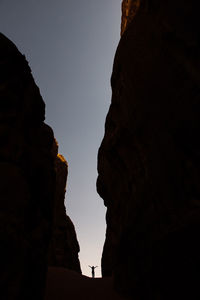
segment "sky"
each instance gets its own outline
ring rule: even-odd
[[[114,56],[120,36],[121,8],[121,0],[33,0],[0,0],[0,31],[13,41],[21,52],[25,55],[32,70],[33,77],[40,89],[41,94],[46,104],[46,123],[52,127],[55,136],[59,144],[59,152],[68,160],[69,170],[65,202],[68,214],[74,223],[81,251],[79,256],[83,274],[90,276],[91,271],[88,265],[97,265],[96,272],[97,277],[101,277],[101,258],[106,229],[105,214],[106,210],[102,200],[96,192],[97,166],[97,155],[104,133],[104,125],[111,98],[110,80]]]

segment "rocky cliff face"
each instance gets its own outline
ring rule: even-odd
[[[52,129],[44,123],[45,115],[45,105],[40,94],[39,90],[34,81],[26,59],[17,49],[14,44],[0,33],[0,144],[0,172],[1,176],[0,187],[0,194],[1,198],[0,205],[0,277],[1,299],[43,299],[47,266],[47,255],[54,224],[53,220],[56,195],[58,194],[57,185],[58,178],[55,167],[57,155],[54,150],[54,137]]]
[[[123,0],[122,3],[122,10],[121,27],[121,35],[123,34],[128,27],[131,22],[135,16],[140,6],[141,2],[141,0]]]
[[[105,135],[99,150],[98,161],[98,175],[97,188],[107,207],[107,231],[102,260],[102,270],[104,276],[114,274],[116,286],[121,292],[135,299],[179,299],[184,296],[194,299],[199,298],[198,283],[200,264],[200,249],[198,240],[200,225],[200,190],[199,186],[200,174],[199,156],[200,148],[198,133],[200,129],[199,115],[200,109],[199,92],[200,80],[199,61],[200,45],[199,40],[200,28],[197,3],[193,1],[142,1],[135,16],[122,36],[116,53],[111,81],[112,87],[112,99],[105,126]]]
[[[59,267],[63,267],[81,273],[80,265],[78,257],[78,254],[80,250],[79,247],[74,226],[70,218],[66,215],[66,211],[64,203],[66,188],[66,184],[68,172],[68,167],[67,163],[65,159],[62,155],[58,154],[55,161],[56,179],[55,206],[54,209],[54,218],[53,233],[50,245],[49,254],[49,260],[48,262],[49,266]],[[57,154],[57,147],[54,148]]]

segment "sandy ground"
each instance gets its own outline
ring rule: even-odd
[[[112,278],[91,278],[84,276],[77,274],[79,273],[62,268],[55,268],[51,267],[53,268],[49,268],[47,279],[47,283],[46,294],[45,300],[74,300],[78,299],[89,300],[124,300],[120,296],[113,291],[112,286]]]

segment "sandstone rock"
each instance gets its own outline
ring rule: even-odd
[[[66,188],[66,184],[68,172],[68,167],[67,163],[65,159],[62,155],[58,154],[56,149],[56,154],[57,154],[55,162],[56,178],[56,189],[55,198],[54,217],[53,234],[50,246],[49,253],[49,266],[60,267],[64,267],[81,273],[80,264],[78,257],[79,250],[79,245],[77,240],[74,226],[70,218],[66,215],[66,211],[64,203]]]
[[[141,2],[141,0],[123,0],[122,3],[122,11],[121,28],[121,35],[123,34],[128,27],[128,26],[131,22],[135,16],[140,6]]]
[[[0,193],[1,197],[0,206],[0,222],[1,226],[0,233],[0,272],[1,294],[1,299],[42,299],[44,294],[45,275],[47,266],[46,262],[48,245],[51,233],[52,219],[52,211],[54,198],[55,182],[54,159],[51,153],[51,150],[54,139],[52,129],[44,123],[45,106],[38,88],[35,84],[28,64],[24,56],[20,54],[15,45],[0,33],[0,151],[0,172],[1,176],[0,187]]]
[[[1,299],[10,300],[39,300],[44,298],[46,275],[48,265],[47,262],[50,240],[52,240],[52,231],[59,229],[59,234],[70,240],[65,243],[68,248],[67,266],[79,270],[79,264],[77,256],[78,246],[73,226],[69,218],[65,216],[64,198],[67,169],[66,164],[61,156],[57,156],[57,150],[52,129],[44,123],[45,115],[45,105],[32,76],[26,59],[17,49],[15,45],[0,33],[0,174],[1,178],[0,184],[0,281]],[[57,227],[55,227],[54,218],[56,218]],[[62,228],[65,232],[61,233]],[[74,249],[75,254],[71,253]]]
[[[199,63],[200,44],[199,40],[200,28],[197,2],[193,1],[142,1],[136,15],[122,36],[116,53],[111,82],[113,91],[111,105],[106,120],[105,135],[99,150],[98,161],[98,169],[99,175],[97,183],[98,192],[102,197],[107,208],[107,232],[102,261],[103,276],[114,274],[116,287],[123,293],[135,299],[180,299],[185,296],[191,299],[199,299],[198,281],[200,266],[200,248],[198,240],[200,224],[200,190],[199,186],[200,174],[199,156],[200,146],[198,135],[200,128],[199,115],[200,111],[199,90],[200,78]]]

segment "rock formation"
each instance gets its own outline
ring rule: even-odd
[[[200,168],[199,161],[200,145],[198,135],[200,128],[199,114],[200,110],[199,87],[200,81],[199,60],[200,46],[199,40],[200,30],[200,22],[197,1],[180,1],[142,0],[133,19],[122,36],[116,53],[111,81],[112,89],[112,99],[105,126],[105,135],[98,153],[98,173],[97,188],[107,207],[107,231],[102,260],[102,270],[104,277],[114,274],[116,286],[120,292],[134,299],[181,299],[184,295],[191,299],[199,299],[199,292],[200,248],[198,239],[200,224]],[[122,20],[128,17],[122,15]]]
[[[54,225],[53,221],[56,197],[59,193],[58,184],[59,176],[55,174],[59,168],[54,165],[59,165],[55,145],[54,137],[52,129],[44,123],[45,115],[45,105],[33,78],[25,57],[20,53],[12,42],[7,39],[4,35],[0,34],[0,158],[0,172],[1,176],[0,187],[0,269],[0,280],[1,298],[10,300],[19,299],[39,300],[44,298],[45,281],[47,266],[47,255]],[[68,233],[72,231],[72,226],[69,220],[69,226]]]
[[[66,215],[66,211],[64,203],[66,188],[66,184],[68,172],[68,167],[67,163],[65,159],[62,155],[58,154],[57,155],[55,160],[56,180],[55,205],[54,210],[54,218],[53,233],[50,245],[49,254],[49,266],[59,267],[63,267],[81,273],[80,265],[78,257],[79,250],[79,245],[77,240],[74,226],[70,218]],[[57,154],[57,148],[57,147],[55,144],[55,150]]]
[[[122,11],[121,28],[121,35],[123,34],[128,27],[128,26],[131,22],[136,14],[139,8],[141,1],[142,0],[123,0],[122,3]]]

